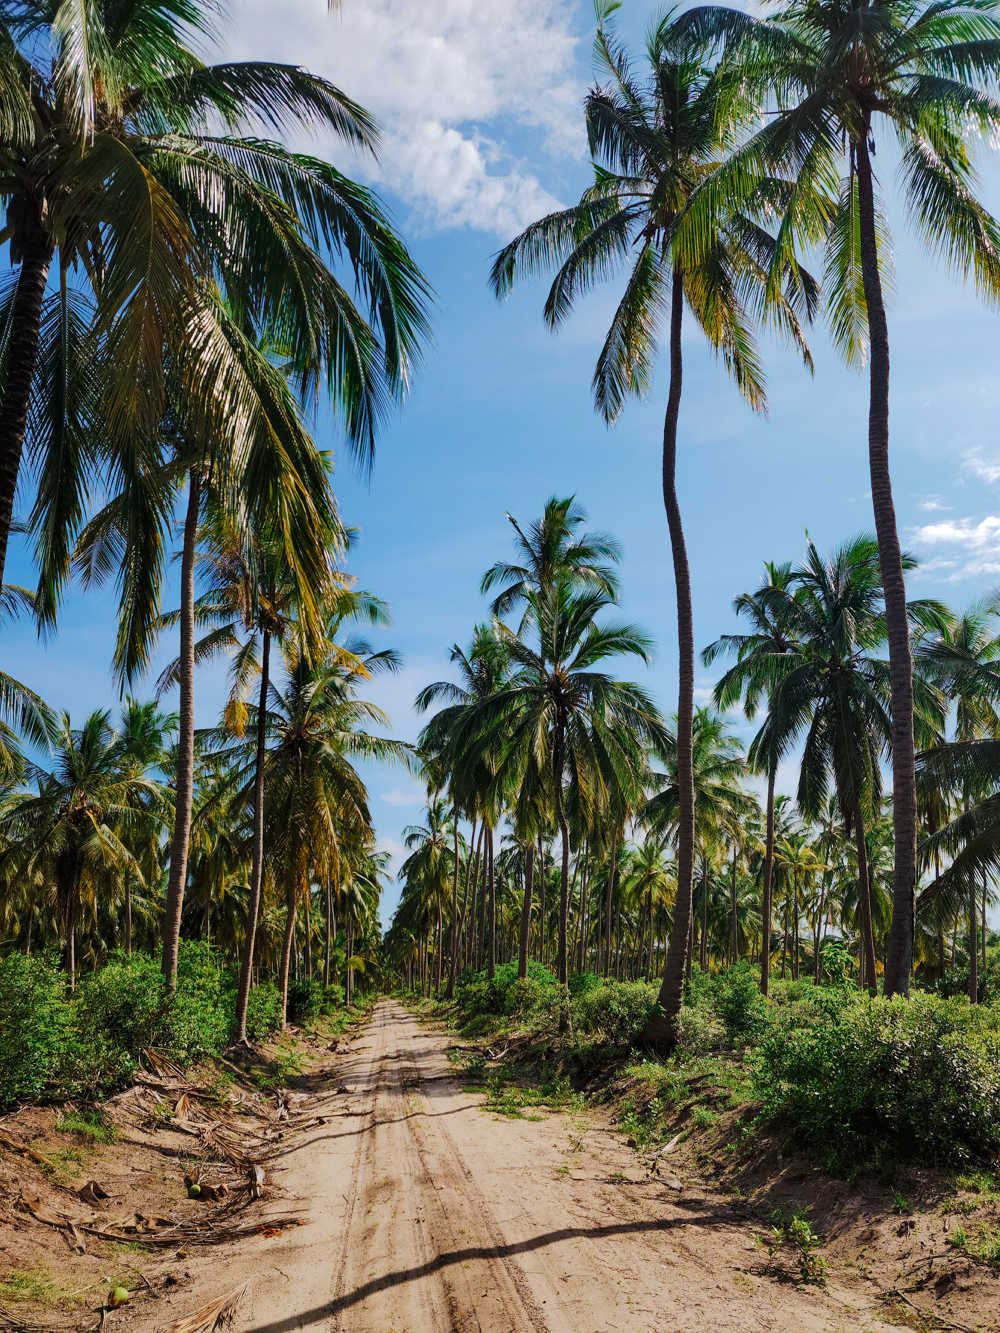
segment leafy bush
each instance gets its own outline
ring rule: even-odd
[[[656,1005],[659,987],[655,984],[643,982],[619,982],[609,980],[583,994],[576,1003],[575,1025],[582,1032],[601,1033],[612,1043],[620,1045],[628,1044],[635,1040]]]
[[[322,992],[320,1012],[325,1015],[330,1015],[343,1008],[346,1000],[346,992],[344,986],[338,984],[334,984],[324,988]]]
[[[509,1015],[524,1015],[538,1007],[546,997],[546,989],[540,981],[529,976],[522,979],[517,979],[507,988],[504,998],[504,1012]]]
[[[599,974],[591,972],[573,973],[569,976],[568,985],[571,998],[576,999],[603,984],[603,979]]]
[[[323,1002],[323,987],[319,981],[301,980],[290,980],[288,985],[287,1008],[287,1020],[292,1023],[300,1023],[315,1016],[320,1012]]]
[[[0,1112],[22,1100],[37,1100],[62,1063],[70,1040],[69,1009],[64,999],[65,979],[52,959],[13,954],[0,960]]]
[[[1000,1151],[1000,1035],[989,1026],[994,1016],[919,994],[910,999],[859,1001],[843,1007],[838,1016],[811,1024],[776,1021],[763,1042],[754,1081],[766,1115],[787,1124],[797,1140],[820,1150],[833,1167],[874,1166],[908,1159],[943,1166],[988,1162]]]
[[[278,1030],[282,1021],[280,992],[273,982],[268,981],[251,989],[248,999],[246,1028],[248,1038],[253,1041],[258,1041]]]
[[[677,1022],[677,1042],[678,1050],[687,1054],[696,1055],[705,1054],[721,1045],[725,1033],[716,1019],[715,1011],[708,1005],[698,1006],[686,1006],[681,1009]]]
[[[225,1048],[231,1031],[235,1007],[235,981],[231,974],[221,968],[215,947],[204,941],[182,941],[179,955],[177,989],[170,1016],[170,1026],[165,1042],[176,1058],[185,1063],[196,1061],[219,1053]]]
[[[743,1046],[759,1040],[767,1025],[767,1002],[760,992],[758,971],[745,960],[728,969],[724,975],[715,1004],[715,1011],[723,1026],[728,1042],[734,1046]]]
[[[456,996],[460,1010],[471,1018],[487,1015],[500,1016],[527,1012],[550,1002],[558,989],[556,978],[548,968],[533,960],[527,960],[527,978],[519,983],[517,962],[511,962],[496,968],[493,981],[488,981],[484,972],[464,974],[456,988]]]
[[[979,966],[977,982],[977,995],[980,1004],[995,1004],[1000,998],[1000,948],[993,947],[987,950],[985,968]],[[968,996],[970,984],[970,964],[966,961],[957,967],[949,969],[937,984],[938,993],[946,998],[961,997]]]
[[[148,1046],[173,1049],[171,1014],[176,1002],[165,990],[158,961],[146,955],[135,954],[129,957],[116,958],[101,969],[81,978],[74,1014],[77,1042],[70,1064],[64,1071],[68,1081],[86,1091],[105,1092],[127,1081],[136,1070],[141,1049]]]

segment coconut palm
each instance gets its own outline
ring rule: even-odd
[[[127,844],[133,836],[146,840],[162,831],[169,808],[159,782],[148,776],[111,725],[109,712],[98,710],[89,715],[80,729],[73,728],[68,714],[63,713],[54,738],[52,768],[31,764],[27,772],[35,789],[12,794],[4,804],[1,821],[8,844],[3,857],[30,880],[38,870],[55,891],[57,923],[64,950],[64,963],[71,989],[75,983],[77,934],[81,904],[92,899],[107,882],[131,874],[142,883],[141,863]]]
[[[1000,21],[994,5],[955,0],[787,0],[766,18],[717,5],[692,8],[677,22],[680,30],[720,51],[726,67],[772,111],[706,188],[698,205],[707,232],[720,206],[752,196],[761,173],[789,174],[808,192],[817,184],[840,180],[838,205],[826,214],[826,275],[833,336],[849,363],[868,361],[870,397],[868,441],[871,489],[883,584],[890,668],[895,859],[893,924],[886,967],[886,994],[908,993],[912,963],[917,824],[912,667],[902,555],[896,526],[889,463],[889,347],[884,288],[889,259],[889,237],[872,160],[878,143],[898,150],[907,213],[926,243],[963,277],[971,273],[978,288],[991,300],[1000,296],[1000,227],[977,196],[972,156],[975,144],[994,141],[1000,121],[996,74],[1000,65]]]
[[[449,881],[454,882],[455,863],[449,841],[454,835],[454,814],[449,815],[448,803],[431,795],[428,800],[425,825],[408,827],[404,831],[404,843],[411,853],[400,868],[399,877],[426,897],[436,913],[436,988],[440,995],[443,966],[443,904]]]
[[[36,372],[48,274],[54,262],[61,278],[55,323],[69,330],[76,316],[68,274],[80,264],[92,307],[89,354],[76,362],[99,369],[102,430],[88,431],[75,421],[48,437],[36,523],[78,523],[85,470],[155,441],[165,406],[165,368],[191,388],[190,409],[204,427],[191,434],[238,441],[248,427],[240,373],[231,356],[230,332],[210,296],[216,286],[236,310],[262,322],[279,313],[304,389],[326,379],[354,444],[369,458],[378,425],[402,389],[424,327],[425,285],[372,195],[325,163],[260,136],[262,123],[280,136],[308,127],[329,131],[353,150],[370,151],[377,136],[370,116],[329,83],[294,67],[265,62],[204,64],[186,43],[208,36],[216,15],[208,4],[140,0],[124,9],[102,0],[27,0],[0,9],[4,112],[0,130],[0,193],[7,205],[6,239],[19,272],[2,333],[6,373],[0,405],[0,577],[33,388],[41,389]],[[342,257],[363,308],[326,264],[333,256]]]
[[[690,769],[694,676],[694,645],[689,565],[676,488],[676,450],[682,374],[682,325],[685,305],[715,350],[722,352],[728,368],[751,407],[763,410],[766,392],[753,327],[768,321],[798,345],[809,362],[799,319],[811,316],[817,297],[816,285],[762,225],[787,192],[779,180],[760,178],[757,197],[743,199],[743,209],[716,213],[708,235],[687,228],[685,206],[699,185],[720,164],[727,145],[755,110],[744,98],[744,83],[723,65],[710,65],[708,43],[677,40],[671,12],[651,30],[647,45],[648,76],[641,81],[605,20],[617,6],[610,0],[597,0],[598,30],[594,55],[609,84],[590,89],[584,107],[596,178],[577,206],[541,219],[498,254],[491,278],[498,297],[507,293],[517,277],[560,264],[546,304],[545,318],[554,329],[566,319],[578,297],[597,281],[626,268],[625,289],[598,360],[593,382],[595,405],[610,425],[617,419],[628,397],[648,393],[660,325],[669,326],[670,379],[662,441],[662,482],[676,584],[679,665],[678,746],[681,797],[675,925],[660,1002],[665,1017],[648,1025],[647,1039],[672,1043],[681,1002],[691,905],[694,844],[694,801]],[[773,281],[774,263],[783,271],[781,280]]]
[[[665,739],[657,711],[642,687],[617,681],[596,667],[613,657],[632,656],[649,661],[649,639],[632,625],[598,625],[598,617],[613,603],[600,589],[577,593],[562,579],[543,591],[528,593],[528,623],[535,628],[532,644],[496,619],[493,631],[510,664],[511,681],[468,711],[457,726],[454,749],[462,769],[476,769],[486,755],[498,754],[497,778],[502,785],[506,774],[548,774],[555,820],[561,838],[561,854],[557,974],[564,986],[568,976],[568,920],[570,833],[566,807],[569,798],[587,825],[625,775],[645,773],[645,745]]]
[[[785,614],[786,594],[792,583],[791,565],[766,562],[763,580],[755,591],[738,595],[734,600],[734,611],[751,627],[748,634],[725,634],[703,651],[702,661],[709,666],[723,653],[735,655],[737,662],[720,680],[714,690],[715,704],[722,711],[742,700],[747,720],[753,720],[762,702],[776,686],[789,664],[788,656],[793,646],[794,631]],[[749,759],[751,767],[766,774],[765,841],[762,890],[762,919],[764,946],[761,953],[761,992],[766,996],[769,988],[772,903],[772,880],[775,834],[775,779],[783,751],[766,748],[768,743],[778,739],[772,732],[758,734],[751,746]],[[785,737],[783,743],[790,744],[791,737]]]
[[[806,732],[797,793],[798,806],[807,819],[820,816],[833,785],[848,834],[853,832],[858,862],[858,890],[867,983],[874,990],[876,978],[865,834],[881,809],[882,761],[888,758],[892,742],[889,663],[875,655],[886,640],[887,623],[884,615],[878,544],[873,537],[861,536],[842,546],[825,562],[809,540],[805,561],[793,571],[791,585],[781,595],[785,605],[775,612],[777,623],[789,625],[790,647],[781,662],[781,675],[769,694],[767,718],[754,744],[765,755],[785,754],[797,736]],[[931,626],[946,622],[949,613],[936,602],[909,602],[907,612],[918,625]],[[936,689],[917,680],[922,716],[932,728],[941,721],[942,701]],[[903,557],[908,569],[916,563],[910,557]]]

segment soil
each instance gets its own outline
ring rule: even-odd
[[[519,1119],[483,1109],[484,1092],[467,1086],[446,1057],[454,1037],[421,1025],[396,1003],[384,1000],[344,1054],[323,1056],[303,1081],[312,1099],[301,1107],[325,1118],[278,1147],[267,1162],[269,1194],[246,1210],[252,1234],[221,1247],[192,1248],[182,1263],[172,1254],[127,1254],[159,1297],[138,1289],[131,1305],[106,1315],[106,1328],[158,1333],[249,1283],[233,1317],[235,1333],[387,1333],[603,1333],[607,1329],[637,1333],[882,1330],[898,1327],[990,1330],[1000,1328],[1000,1281],[994,1269],[971,1261],[944,1242],[958,1218],[941,1209],[945,1195],[929,1176],[910,1181],[912,1213],[900,1217],[887,1190],[832,1181],[798,1162],[749,1162],[718,1170],[725,1153],[705,1153],[696,1134],[660,1161],[657,1175],[601,1110],[527,1108]],[[55,1268],[67,1289],[110,1270],[111,1258],[69,1255],[60,1234],[11,1209],[18,1188],[1,1182],[0,1282],[4,1266]],[[825,1283],[804,1283],[788,1248],[770,1258],[760,1240],[774,1203],[801,1204],[824,1241]],[[84,1171],[118,1192],[140,1177],[150,1191],[169,1171],[158,1158],[155,1182],[142,1148],[118,1145],[96,1153]],[[38,1168],[2,1151],[0,1171],[14,1170],[38,1187]],[[173,1216],[198,1206],[176,1201]]]

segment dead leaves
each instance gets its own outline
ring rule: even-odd
[[[211,1333],[231,1323],[235,1315],[236,1310],[246,1293],[249,1283],[245,1283],[242,1287],[203,1307],[186,1318],[178,1321],[172,1326],[171,1333]]]

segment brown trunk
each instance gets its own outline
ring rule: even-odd
[[[678,796],[677,883],[674,920],[658,1002],[662,1015],[649,1020],[642,1033],[642,1042],[670,1048],[676,1043],[677,1021],[683,1001],[683,987],[692,914],[694,835],[694,792],[692,746],[694,667],[693,616],[689,566],[676,488],[676,460],[677,432],[682,384],[682,344],[683,288],[681,267],[674,266],[670,338],[670,382],[663,434],[662,480],[664,504],[668,522],[676,591],[678,635],[678,672],[679,690],[676,745]]]
[[[734,966],[738,960],[738,924],[737,901],[737,849],[734,842],[733,852],[731,890],[732,924],[732,948],[731,959]]]
[[[969,996],[971,1005],[978,1005],[978,972],[979,954],[977,932],[977,923],[979,907],[975,873],[971,871],[969,879],[969,930],[970,946],[969,950],[970,964]]]
[[[495,943],[496,939],[495,928],[496,923],[495,912],[495,875],[493,830],[491,826],[487,831],[488,876],[487,929],[486,947],[487,951],[487,979],[493,981],[495,973],[496,955]]]
[[[20,271],[10,316],[10,333],[6,354],[6,372],[0,406],[0,586],[2,584],[32,387],[38,356],[41,319],[46,286],[53,253],[53,243],[42,225],[40,206],[34,207],[36,215],[29,224],[25,217]],[[24,206],[22,213],[31,208],[30,201],[19,200]]]
[[[449,963],[449,974],[445,997],[449,1001],[453,999],[456,974],[459,927],[458,904],[459,856],[459,837],[458,814],[457,808],[452,811],[453,823],[453,871],[450,956]]]
[[[771,943],[773,866],[774,856],[774,815],[775,797],[774,792],[776,771],[773,765],[769,768],[766,803],[765,855],[763,873],[762,904],[762,942],[760,991],[766,998],[769,988]]]
[[[266,729],[266,712],[269,675],[270,634],[265,630],[262,637],[261,676],[256,735],[251,882],[234,1026],[236,1043],[246,1042],[246,1020],[254,959],[255,941],[261,898],[263,871],[263,806]]]
[[[605,954],[603,972],[604,977],[610,977],[611,961],[611,936],[613,895],[617,871],[617,855],[616,832],[613,828],[611,840],[611,859],[608,875],[606,893],[605,916]]]
[[[987,964],[986,952],[987,948],[987,896],[988,892],[987,873],[983,870],[983,891],[981,911],[981,970],[985,972]]]
[[[182,911],[187,872],[193,792],[194,754],[194,594],[195,550],[202,477],[198,468],[191,468],[189,494],[182,549],[179,681],[180,688],[175,813],[175,821],[170,853],[169,879],[163,929],[162,972],[169,990],[176,989],[177,962]]]
[[[894,859],[893,908],[885,970],[884,995],[908,994],[912,969],[915,909],[917,812],[914,748],[912,666],[904,579],[889,470],[889,349],[886,317],[878,263],[873,181],[869,149],[869,126],[867,121],[856,144],[860,234],[860,253],[870,341],[869,463],[873,506],[882,577],[889,658],[892,728]]]
[[[304,920],[303,918],[304,935],[305,973],[307,979],[311,982],[313,977],[312,960],[311,933],[310,905],[311,895],[311,886],[306,884],[303,898]]]
[[[332,889],[329,873],[325,877],[325,932],[323,978],[324,990],[330,986],[330,971],[333,934],[332,930],[333,922]]]
[[[442,896],[439,888],[436,894],[437,922],[437,944],[435,988],[438,996],[440,998],[443,969],[443,919]]]
[[[699,962],[702,973],[706,973],[708,969],[708,870],[707,863],[703,857],[702,874],[702,912],[700,954]]]
[[[281,1019],[283,1028],[287,1017],[287,996],[294,932],[296,899],[294,873],[289,872],[286,890],[286,918],[279,969],[278,986],[281,998]]]
[[[131,956],[132,950],[132,913],[131,880],[130,876],[126,875],[125,886],[125,946],[126,954]]]
[[[858,864],[859,905],[861,910],[864,959],[864,974],[867,987],[873,995],[877,993],[877,980],[872,923],[865,831],[860,809],[856,805],[854,813],[854,827]]]
[[[524,889],[519,936],[518,974],[519,980],[527,977],[527,965],[533,891],[534,846],[532,840],[525,847],[525,866]]]

